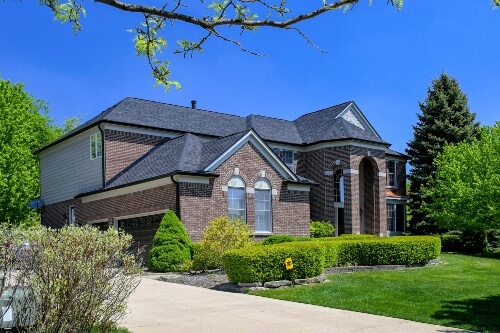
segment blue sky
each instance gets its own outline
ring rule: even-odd
[[[268,56],[257,57],[243,52],[232,45],[212,38],[206,45],[203,54],[195,54],[193,58],[172,55],[170,49],[164,53],[171,61],[172,79],[182,82],[182,90],[165,93],[163,88],[154,88],[146,60],[135,56],[131,33],[126,32],[142,20],[140,15],[121,12],[89,1],[82,31],[75,37],[70,25],[54,21],[50,10],[32,1],[7,1],[0,4],[0,74],[3,79],[27,83],[26,88],[32,95],[49,103],[50,114],[59,124],[67,117],[82,115],[89,119],[128,96],[187,106],[196,98],[199,108],[244,116],[252,113],[292,120],[301,115],[353,99],[385,141],[392,143],[393,149],[403,152],[412,135],[412,126],[417,122],[418,101],[424,101],[430,81],[444,71],[459,80],[461,87],[468,96],[470,106],[482,124],[491,125],[500,119],[500,100],[497,95],[500,84],[500,10],[494,10],[488,0],[431,0],[406,1],[400,13],[382,1],[374,0],[371,6],[364,0],[347,12],[335,11],[299,25],[305,34],[328,54],[309,46],[295,32],[264,28],[255,33],[246,33],[241,39],[245,47]],[[172,47],[176,39],[194,37],[203,34],[201,30],[176,23],[175,29],[168,29]]]

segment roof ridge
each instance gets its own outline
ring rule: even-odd
[[[209,110],[198,108],[193,108],[188,106],[184,106],[170,103],[156,101],[144,99],[143,98],[131,97],[126,97],[126,99],[140,100],[143,101],[158,104],[166,105],[183,108],[192,111],[200,111],[204,112],[213,113],[241,118],[246,118],[243,116],[233,114],[216,111]]]
[[[352,101],[348,101],[341,103],[328,107],[318,110],[307,113],[302,115],[294,120],[293,120],[294,122],[299,119],[305,116],[309,115],[323,111],[327,111],[326,110],[335,108],[340,106],[344,104],[350,104],[355,102],[351,100]]]

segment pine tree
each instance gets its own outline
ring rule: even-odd
[[[479,136],[479,123],[475,121],[475,114],[469,110],[467,96],[460,88],[457,80],[443,72],[438,79],[432,80],[432,86],[428,88],[425,103],[419,102],[421,113],[417,114],[418,120],[417,124],[413,126],[414,136],[408,144],[406,151],[410,158],[411,171],[409,177],[410,182],[409,205],[412,215],[410,222],[410,228],[411,232],[422,234],[432,234],[440,231],[431,217],[421,209],[422,201],[428,199],[422,196],[421,186],[428,187],[435,173],[436,169],[433,163],[435,158],[442,150],[445,142],[450,143],[458,143],[464,141],[470,141]]]

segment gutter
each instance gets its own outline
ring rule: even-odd
[[[169,173],[149,178],[133,182],[112,187],[102,188],[101,189],[83,193],[77,195],[73,198],[78,199],[87,196],[119,189],[122,188],[135,185],[152,181],[177,175],[189,175],[205,177],[215,178],[219,177],[219,174],[213,173],[205,173],[185,171],[174,171]]]
[[[105,131],[101,128],[102,122],[99,122],[97,125],[98,128],[101,133],[101,146],[102,152],[101,150],[102,166],[102,188],[104,188],[106,184],[106,174],[105,169],[106,171],[105,157],[104,132]]]
[[[180,193],[179,182],[174,179],[174,175],[171,175],[170,178],[173,184],[174,183],[176,187],[176,211],[177,217],[181,220],[180,201]]]

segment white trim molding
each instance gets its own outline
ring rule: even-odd
[[[179,182],[190,183],[205,184],[209,184],[210,180],[209,177],[204,176],[188,175],[174,175],[173,177],[175,181]]]
[[[100,200],[106,199],[112,197],[141,191],[162,186],[172,184],[170,177],[166,177],[168,178],[163,178],[151,181],[138,184],[110,190],[85,196],[80,197],[82,203],[85,203]]]
[[[287,186],[287,190],[292,191],[297,191],[310,192],[310,189],[312,185],[306,184],[300,184],[292,183],[288,183]]]
[[[345,169],[344,171],[343,169],[343,174],[359,174],[359,170],[353,169]]]

